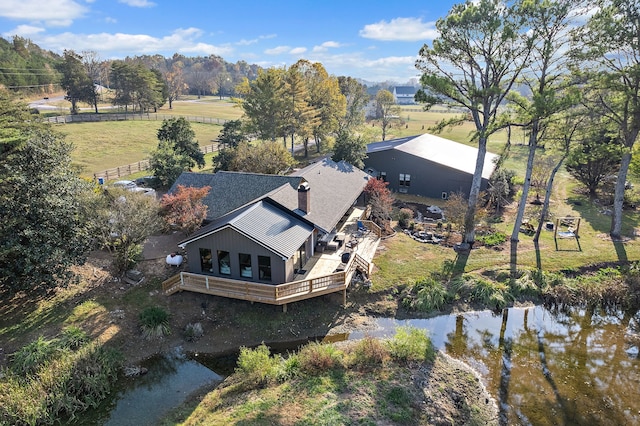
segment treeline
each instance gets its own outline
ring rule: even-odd
[[[10,42],[0,37],[0,84],[8,88],[24,92],[47,93],[53,92],[60,80],[60,76],[55,67],[62,57],[54,53],[44,50],[29,40],[16,36]]]

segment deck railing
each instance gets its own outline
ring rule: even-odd
[[[357,268],[368,274],[370,270],[370,263],[355,252],[344,271],[337,272],[323,276],[295,281],[277,285],[272,285],[217,277],[186,272],[182,272],[166,280],[162,285],[163,292],[168,295],[178,291],[191,291],[244,300],[276,305],[281,305],[322,295],[346,290]]]

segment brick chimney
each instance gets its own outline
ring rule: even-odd
[[[308,182],[304,181],[299,185],[298,190],[298,209],[306,213],[310,213],[310,186]]]

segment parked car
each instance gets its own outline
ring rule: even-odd
[[[136,183],[130,180],[121,180],[113,183],[112,186],[123,188],[129,190],[131,190],[137,188],[137,187]]]
[[[158,187],[159,183],[159,180],[154,176],[145,176],[135,180],[135,184],[142,187],[154,188]]]

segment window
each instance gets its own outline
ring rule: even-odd
[[[270,263],[271,258],[268,256],[258,256],[258,263],[259,279],[266,281],[271,281],[271,261]]]
[[[380,179],[385,182],[387,181],[387,173],[385,172],[380,172],[379,176],[379,180]]]
[[[229,275],[231,274],[230,263],[230,257],[229,252],[225,251],[217,250],[218,261],[219,273],[223,275]]]
[[[252,278],[251,258],[250,254],[239,253],[239,257],[240,273],[242,277],[248,278]]]
[[[202,248],[199,249],[199,250],[201,262],[201,271],[204,272],[213,272],[212,257],[212,253],[210,249]]]
[[[404,186],[409,187],[410,185],[410,174],[400,174],[399,176],[400,186]]]

